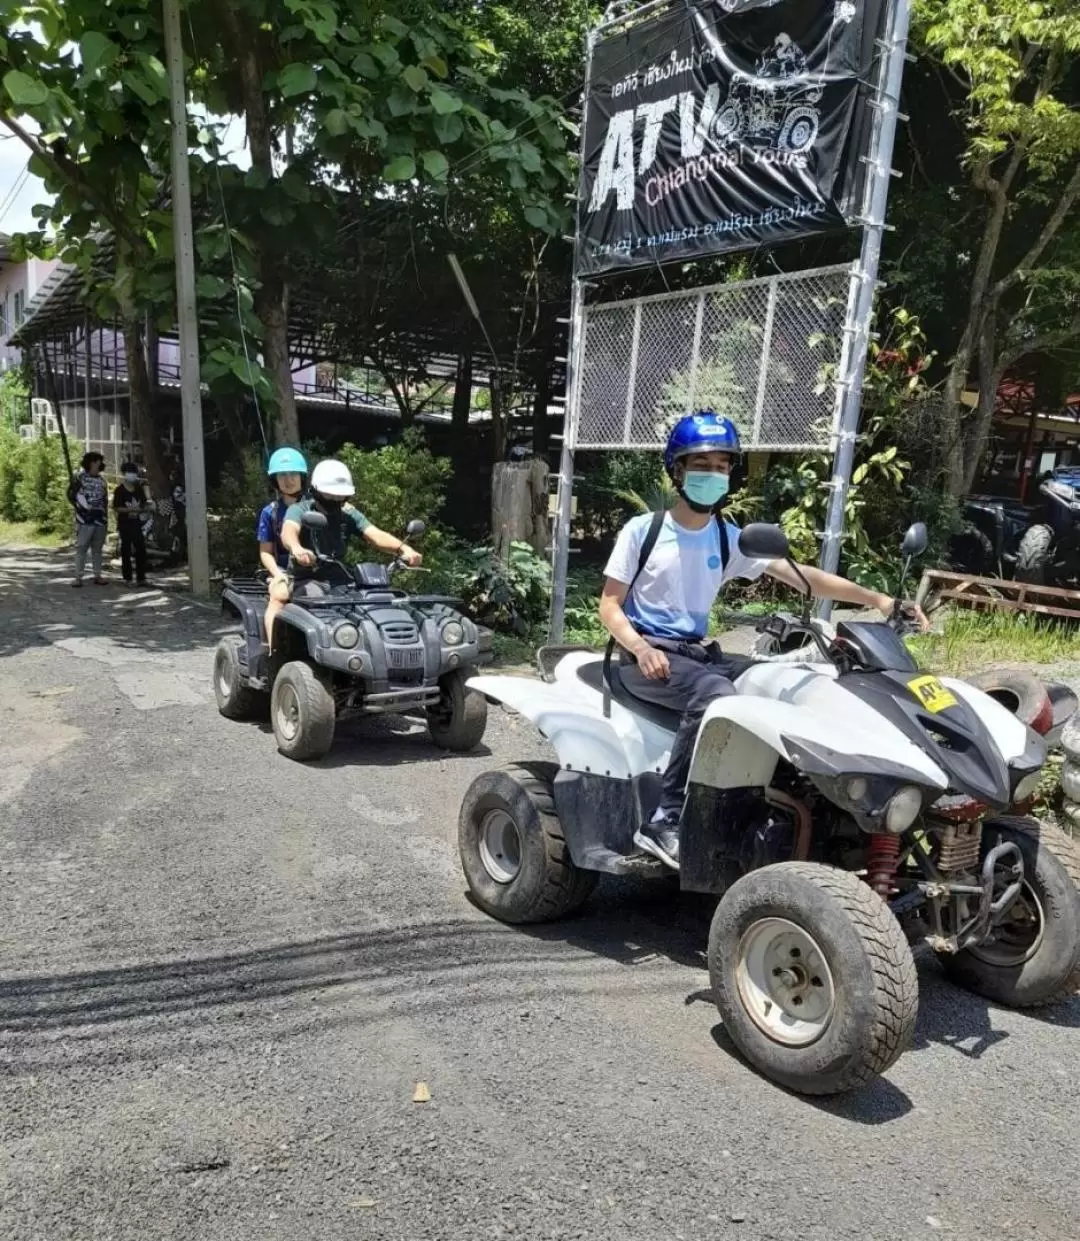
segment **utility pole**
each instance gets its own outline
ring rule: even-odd
[[[179,11],[181,0],[162,0],[165,46],[169,82],[171,125],[171,200],[173,219],[181,375],[182,423],[189,577],[193,595],[209,595],[210,581],[203,427],[201,402],[200,369],[194,263],[194,250],[188,155],[186,95]]]
[[[852,275],[845,326],[839,380],[840,415],[823,544],[820,561],[822,569],[835,573],[839,567],[847,496],[851,477],[861,408],[864,371],[867,356],[890,180],[893,175],[892,160],[910,18],[911,0],[890,0],[884,38],[878,41],[880,62],[875,94],[869,105],[874,111],[862,221],[863,230],[860,257]],[[833,604],[828,600],[820,608],[821,616],[829,617]]]

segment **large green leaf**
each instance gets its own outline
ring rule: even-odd
[[[462,135],[464,127],[460,115],[453,113],[435,116],[433,127],[436,135],[440,142],[447,145],[452,144]]]
[[[313,91],[317,84],[317,75],[315,69],[310,65],[299,63],[290,63],[278,72],[277,83],[283,97],[290,98]]]
[[[456,95],[440,87],[436,86],[431,89],[431,103],[436,114],[447,115],[458,112],[463,108],[462,100]]]
[[[49,93],[47,87],[41,82],[18,70],[10,70],[3,76],[3,85],[13,103],[18,107],[33,107],[40,106],[47,102]]]
[[[90,30],[83,34],[79,44],[84,73],[93,74],[99,68],[112,64],[119,54],[120,49],[109,37],[98,31]]]
[[[428,150],[421,153],[421,160],[428,175],[437,180],[442,180],[447,176],[449,165],[447,158],[440,150]]]
[[[416,165],[414,159],[406,154],[397,157],[385,166],[383,170],[383,178],[388,181],[400,181],[412,179],[416,173]]]
[[[402,78],[414,92],[420,92],[427,84],[429,79],[426,71],[418,65],[409,65],[402,71]]]
[[[334,136],[339,136],[345,133],[348,127],[348,116],[343,109],[336,108],[328,112],[323,123],[328,133]]]
[[[351,67],[356,74],[369,79],[377,79],[380,75],[380,71],[373,58],[366,52],[359,52],[351,62]]]

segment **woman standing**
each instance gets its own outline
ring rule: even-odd
[[[102,454],[88,451],[83,457],[80,471],[75,474],[68,489],[68,498],[75,508],[75,576],[72,586],[81,588],[87,552],[91,554],[94,585],[105,585],[102,562],[107,528],[107,494],[106,483],[102,473],[105,463]]]
[[[120,545],[123,578],[126,584],[132,584],[134,560],[134,577],[137,585],[146,585],[147,557],[142,520],[143,514],[149,503],[145,485],[141,482],[137,465],[129,460],[121,466],[122,481],[115,490],[113,497],[113,508],[116,513]]]

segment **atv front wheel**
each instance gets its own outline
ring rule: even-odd
[[[459,852],[463,871],[474,899],[488,913],[507,923],[526,923],[553,920],[580,907],[595,887],[598,875],[574,866],[553,803],[553,784],[557,769],[554,764],[538,762],[515,765],[478,776],[466,793],[459,816]]]
[[[814,863],[784,862],[753,871],[739,879],[725,894],[714,915],[709,938],[708,961],[713,992],[725,1028],[738,1049],[761,1072],[791,1090],[812,1095],[832,1094],[862,1086],[890,1067],[911,1041],[918,1009],[918,982],[911,950],[895,917],[878,895],[854,874]]]
[[[290,661],[283,666],[274,681],[271,696],[271,718],[279,752],[295,761],[306,761],[322,757],[330,750],[333,741],[336,716],[335,702],[330,690],[311,665],[303,661]]]
[[[1018,548],[1014,575],[1016,580],[1024,583],[1041,585],[1046,584],[1048,573],[1053,564],[1054,540],[1054,532],[1051,526],[1042,524],[1032,526],[1023,534]]]
[[[487,701],[479,691],[468,688],[464,669],[444,675],[440,682],[440,698],[438,704],[428,709],[427,717],[430,734],[435,744],[446,750],[457,752],[467,752],[477,747],[483,738],[487,720]]]
[[[1028,817],[1010,816],[990,820],[984,825],[982,848],[984,854],[1000,841],[1016,844],[1024,860],[1024,879],[1020,893],[994,932],[994,939],[952,955],[942,954],[940,959],[947,974],[963,988],[1010,1007],[1037,1007],[1068,997],[1080,989],[1080,849],[1060,828]]]
[[[245,644],[242,635],[231,634],[221,639],[215,652],[213,675],[215,696],[220,714],[230,719],[239,720],[250,719],[264,713],[266,705],[266,695],[245,685],[238,655]]]

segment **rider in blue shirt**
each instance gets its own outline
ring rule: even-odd
[[[268,594],[269,600],[265,615],[266,642],[271,643],[273,619],[291,597],[292,585],[289,570],[289,553],[281,542],[281,532],[287,510],[300,499],[308,472],[307,461],[297,449],[287,447],[277,449],[271,456],[266,470],[278,493],[277,497],[263,508],[258,519],[256,535],[259,546],[260,561],[269,576]]]

